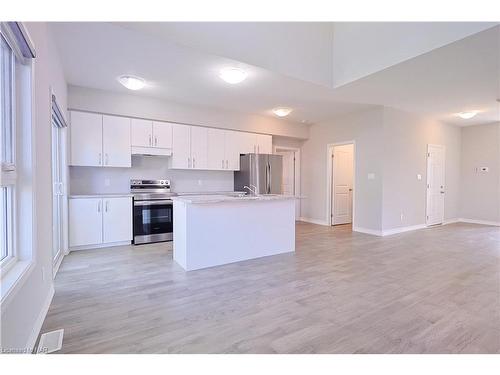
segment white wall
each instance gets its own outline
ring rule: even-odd
[[[35,61],[34,86],[35,156],[36,161],[35,168],[36,214],[36,247],[33,248],[35,265],[32,271],[18,286],[10,297],[8,303],[2,305],[1,326],[1,346],[8,348],[24,348],[35,343],[30,339],[35,339],[45,316],[45,308],[50,301],[53,291],[52,268],[52,230],[51,215],[52,211],[51,184],[51,100],[49,94],[49,87],[51,85],[61,105],[66,105],[66,84],[60,66],[58,55],[45,23],[27,23],[26,26],[35,45],[37,56]]]
[[[426,118],[410,113],[391,108],[385,107],[384,112],[383,206],[382,230],[394,229],[394,228],[426,224],[426,182],[427,144],[434,144],[444,145],[446,162],[445,167],[445,220],[459,218],[461,129],[455,126],[427,120]],[[417,180],[417,174],[422,175],[422,180]]]
[[[462,128],[462,138],[461,189],[462,196],[460,210],[461,217],[465,219],[495,222],[500,224],[500,122],[495,124],[481,125]],[[485,166],[489,167],[489,173],[477,171],[476,168]]]
[[[344,23],[335,23],[333,43],[333,86],[337,87],[430,51],[496,25],[495,23],[459,22],[453,23],[421,22],[346,22]]]
[[[301,213],[303,217],[328,223],[327,202],[327,150],[328,144],[355,140],[356,144],[355,153],[356,172],[355,176],[356,193],[355,218],[357,227],[380,231],[382,227],[382,207],[383,137],[383,107],[366,111],[359,112],[336,118],[334,120],[312,126],[310,130],[310,137],[302,146],[301,194],[306,197],[301,206]],[[375,174],[375,178],[369,181],[367,177],[369,173]]]
[[[205,171],[183,170],[174,170],[167,167],[167,157],[132,156],[132,168],[109,168],[87,167],[70,167],[70,180],[71,194],[127,193],[129,192],[130,186],[130,179],[171,179],[172,191],[177,192],[196,192],[233,191],[234,185],[233,171]]]
[[[73,109],[156,120],[231,129],[267,134],[306,139],[309,133],[309,125],[295,124],[278,119],[255,115],[249,115],[236,112],[225,111],[180,104],[159,99],[114,93],[108,91],[72,86],[68,87],[68,108]]]

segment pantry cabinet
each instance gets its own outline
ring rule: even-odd
[[[132,197],[85,197],[83,198],[69,198],[69,236],[70,248],[87,247],[107,244],[127,242],[132,240]]]
[[[70,166],[131,167],[131,160],[130,119],[122,117],[97,114],[74,111],[70,112],[71,123],[70,125],[71,161]]]

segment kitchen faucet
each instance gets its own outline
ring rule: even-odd
[[[250,187],[246,186],[246,185],[242,188],[247,189],[254,195],[258,195],[257,192],[257,187],[254,185],[250,184]],[[252,189],[253,187],[253,191]]]

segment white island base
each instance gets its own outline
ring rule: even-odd
[[[280,197],[256,199],[222,199],[218,200],[213,197],[205,200],[201,197],[183,198],[174,198],[173,258],[181,266],[188,271],[226,264],[245,260],[295,251],[295,199],[291,197]]]

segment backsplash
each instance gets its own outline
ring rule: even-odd
[[[180,170],[169,169],[167,165],[168,157],[150,156],[132,156],[132,168],[126,168],[74,167],[69,167],[70,194],[94,194],[117,193],[129,193],[130,179],[171,179],[172,192],[200,192],[223,191],[233,191],[234,181],[233,176],[233,172],[229,171]]]

